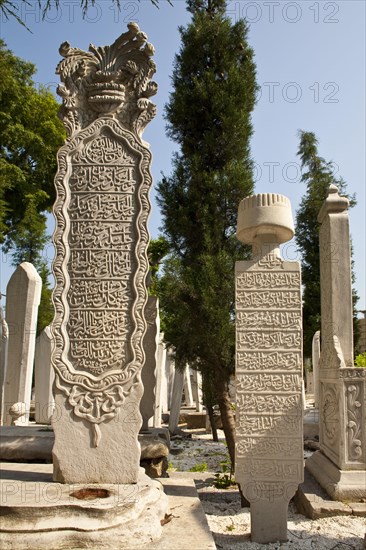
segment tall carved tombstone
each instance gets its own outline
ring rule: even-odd
[[[165,369],[166,358],[167,352],[164,340],[164,333],[160,333],[159,338],[157,353],[156,378],[155,400],[153,424],[155,428],[160,428],[162,424],[162,413],[167,410],[167,383]]]
[[[290,240],[294,234],[290,202],[285,196],[274,194],[258,194],[242,200],[239,206],[237,236],[241,242],[251,244],[253,248],[253,260],[236,263],[236,390],[237,432],[235,476],[251,506],[251,537],[253,542],[264,543],[287,540],[287,516],[288,504],[303,478],[302,389],[302,342],[301,275],[299,262],[287,262],[280,258],[279,244]]]
[[[144,361],[143,341],[146,330],[144,312],[147,296],[145,280],[148,272],[147,248],[149,239],[147,224],[150,207],[148,194],[151,183],[150,166],[151,154],[141,135],[148,122],[154,117],[156,109],[149,98],[157,92],[157,85],[151,80],[156,68],[152,58],[155,50],[135,23],[129,23],[127,32],[119,37],[111,46],[97,47],[91,45],[88,52],[72,47],[66,42],[59,48],[63,58],[57,69],[63,83],[57,90],[63,101],[61,116],[70,136],[58,155],[58,172],[55,179],[57,198],[54,209],[56,228],[54,235],[56,254],[53,266],[56,283],[53,299],[56,311],[52,329],[55,344],[52,359],[55,375],[54,391],[56,410],[52,422],[55,433],[54,460],[54,480],[70,483],[136,483],[138,476],[140,452],[137,436],[141,425],[139,405],[142,394],[141,371]]]
[[[23,262],[17,268],[11,277],[7,286],[6,319],[9,330],[7,366],[5,377],[4,392],[4,425],[12,425],[11,416],[8,411],[10,407],[17,403],[24,413],[21,417],[21,423],[24,425],[28,424],[31,396],[34,356],[38,313],[42,286],[42,281],[34,266],[28,262]]]
[[[354,501],[366,498],[366,369],[354,367],[353,356],[353,321],[351,274],[351,256],[348,208],[349,202],[347,198],[339,196],[337,187],[331,184],[327,197],[319,213],[318,220],[321,224],[320,235],[321,312],[321,350],[319,364],[319,408],[320,450],[313,454],[306,462],[306,467],[325,489],[333,499]]]

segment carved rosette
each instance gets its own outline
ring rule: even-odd
[[[72,48],[68,42],[62,44],[59,51],[64,58],[59,64],[56,71],[60,76],[62,83],[58,87],[57,91],[63,100],[63,105],[60,111],[60,115],[70,136],[87,126],[101,116],[111,115],[126,128],[140,136],[148,123],[156,115],[156,108],[149,98],[157,93],[157,84],[151,80],[156,70],[155,62],[150,58],[154,55],[154,47],[148,43],[146,34],[141,31],[136,23],[128,23],[128,32],[121,35],[111,46],[97,47],[90,45],[88,52],[76,48]]]

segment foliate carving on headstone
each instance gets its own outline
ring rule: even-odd
[[[236,266],[236,378],[237,432],[235,476],[251,506],[252,540],[261,543],[287,539],[287,506],[303,476],[302,400],[302,328],[300,268],[298,262],[288,262],[281,259],[278,249],[279,243],[288,241],[293,236],[293,229],[290,205],[287,198],[277,194],[255,195],[243,200],[239,206],[238,237],[242,242],[253,244],[253,261],[238,262]]]
[[[57,224],[54,236],[56,255],[53,267],[56,280],[56,285],[53,297],[56,313],[52,329],[56,343],[52,361],[56,373],[55,386],[66,395],[75,415],[89,422],[93,429],[93,445],[98,446],[101,437],[100,424],[114,418],[133,387],[141,385],[140,371],[144,361],[143,338],[147,327],[143,312],[147,296],[145,280],[148,271],[147,248],[149,240],[147,221],[150,210],[148,194],[151,183],[150,166],[151,154],[140,138],[143,128],[156,112],[148,97],[156,92],[156,85],[150,81],[156,66],[150,58],[154,50],[136,24],[130,23],[128,31],[111,46],[98,48],[91,46],[88,53],[64,43],[60,51],[65,58],[57,67],[64,84],[59,90],[64,99],[62,117],[71,137],[58,153],[58,172],[55,180],[57,199],[54,209]]]
[[[64,58],[58,65],[57,70],[63,84],[59,85],[57,92],[63,98],[63,105],[60,115],[70,136],[87,127],[100,116],[113,115],[124,127],[140,136],[148,123],[156,115],[156,108],[149,98],[157,93],[157,84],[151,80],[156,70],[155,62],[150,58],[154,55],[154,47],[148,43],[146,34],[141,31],[136,23],[130,22],[128,26],[128,31],[120,36],[111,46],[97,47],[90,45],[88,52],[70,46],[68,42],[62,44],[59,51]]]

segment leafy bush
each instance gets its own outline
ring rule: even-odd
[[[207,470],[207,464],[208,463],[204,462],[200,464],[197,464],[189,469],[190,472],[206,472]]]
[[[364,352],[355,357],[355,366],[357,367],[361,367],[366,368],[366,352]]]
[[[216,472],[214,476],[216,478],[213,482],[213,486],[218,489],[226,489],[231,486],[236,485],[236,483],[232,476],[232,472],[231,465],[230,461],[221,461],[221,472]]]

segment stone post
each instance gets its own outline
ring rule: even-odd
[[[22,404],[23,412],[21,424],[28,425],[31,396],[33,368],[38,310],[41,295],[42,281],[34,266],[27,262],[22,262],[17,268],[11,277],[7,286],[6,319],[9,329],[7,366],[5,378],[4,393],[4,425],[12,425],[11,416],[8,411],[15,403]]]
[[[145,309],[145,316],[147,324],[147,330],[144,339],[145,362],[142,371],[141,375],[144,391],[140,404],[140,410],[142,418],[142,423],[141,432],[148,432],[151,426],[154,413],[155,403],[156,380],[157,360],[157,354],[160,330],[160,322],[158,304],[158,298],[155,296],[149,296]]]
[[[7,365],[8,336],[9,336],[8,326],[3,315],[3,311],[0,306],[0,425],[4,424],[3,423],[4,413],[4,388]]]
[[[320,331],[316,331],[314,335],[312,342],[312,355],[313,377],[313,383],[314,403],[314,407],[317,408],[319,407],[319,370],[320,348]]]
[[[366,421],[365,417],[366,405],[366,369],[353,367],[353,319],[351,273],[351,254],[349,228],[348,199],[339,195],[337,187],[331,184],[327,197],[319,213],[318,220],[321,224],[320,235],[321,313],[321,349],[319,363],[319,408],[320,450],[313,454],[306,462],[306,467],[325,489],[334,500],[356,501],[366,498]]]
[[[193,406],[193,397],[192,388],[189,365],[186,365],[184,372],[184,390],[185,402],[186,406],[191,407]]]
[[[36,341],[35,354],[35,419],[36,423],[46,424],[50,424],[54,406],[52,387],[54,379],[54,372],[51,363],[52,341],[51,329],[48,325],[40,334]]]
[[[196,411],[198,412],[202,412],[203,410],[202,386],[202,376],[201,372],[195,369],[193,371],[193,398],[195,402],[196,406]]]
[[[258,194],[242,200],[239,207],[237,237],[241,242],[251,244],[253,248],[253,260],[236,263],[236,412],[237,432],[235,477],[251,506],[251,538],[253,542],[264,543],[287,540],[287,516],[288,504],[303,479],[302,384],[301,276],[299,262],[290,262],[282,260],[279,253],[279,244],[289,241],[294,234],[290,202],[285,196],[274,194]]]
[[[167,410],[166,401],[167,403],[167,383],[165,371],[166,355],[166,347],[164,341],[164,334],[160,333],[157,355],[156,380],[155,400],[154,415],[154,419],[153,424],[155,428],[160,428],[162,425],[162,416],[163,410]]]
[[[173,392],[173,388],[175,376],[175,358],[173,350],[168,350],[166,357],[165,369],[167,384],[167,410],[171,410]]]
[[[169,420],[169,431],[172,435],[176,433],[178,428],[180,412],[182,400],[183,387],[184,383],[184,372],[176,368],[175,370],[174,379],[171,402]]]
[[[156,108],[149,98],[157,92],[157,84],[151,80],[156,68],[153,58],[154,49],[136,23],[130,23],[127,30],[111,46],[97,47],[91,45],[88,52],[72,47],[66,42],[61,45],[60,53],[64,58],[56,68],[62,82],[57,91],[64,101],[60,113],[69,135],[67,142],[58,153],[58,172],[55,179],[57,198],[54,209],[56,224],[54,239],[56,254],[53,266],[56,283],[53,297],[56,313],[52,328],[55,345],[52,356],[55,378],[54,390],[56,410],[52,420],[55,435],[54,456],[54,480],[66,483],[95,483],[130,484],[138,481],[140,453],[138,434],[141,425],[140,402],[143,391],[140,373],[145,362],[144,341],[146,326],[144,311],[147,298],[146,278],[149,270],[147,251],[149,240],[147,225],[150,208],[148,194],[152,183],[150,171],[151,154],[147,144],[142,139],[143,130],[156,114]]]

